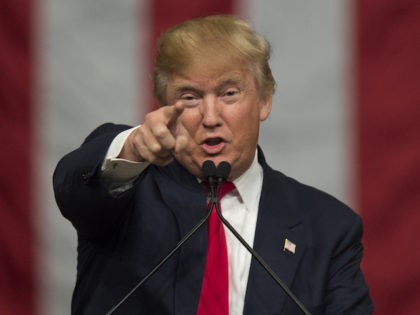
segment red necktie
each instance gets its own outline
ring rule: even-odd
[[[208,243],[207,256],[201,294],[198,307],[197,315],[229,315],[229,305],[228,296],[229,292],[228,273],[228,261],[226,241],[223,225],[217,213],[214,205],[209,219],[208,226]],[[220,201],[224,195],[236,188],[232,182],[223,182],[221,186],[218,202],[220,207]]]

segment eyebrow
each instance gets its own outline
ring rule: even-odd
[[[217,83],[214,89],[215,91],[219,92],[229,85],[234,85],[238,86],[243,89],[246,85],[246,83],[242,75],[236,74],[238,75],[230,75],[225,78],[220,79]],[[200,95],[203,94],[203,91],[195,85],[187,83],[182,83],[174,86],[174,94],[178,96],[179,95],[186,92],[191,92],[196,93]]]
[[[223,76],[219,81],[217,85],[218,86],[233,84],[232,85],[236,84],[239,85],[244,85],[245,81],[246,81],[244,75],[239,73],[234,73],[236,74],[231,74],[227,75],[224,79]]]

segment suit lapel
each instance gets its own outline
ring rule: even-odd
[[[284,175],[273,171],[266,165],[263,157],[259,159],[264,169],[264,177],[259,209],[255,238],[253,247],[287,286],[290,287],[306,246],[305,243],[304,230],[294,201],[289,187],[285,181]],[[278,285],[253,258],[251,265],[247,288],[246,298],[245,303],[244,314],[253,314],[260,312],[267,314],[279,314],[287,297],[283,290]],[[286,239],[296,246],[294,254],[291,250],[284,250],[284,245]]]
[[[168,166],[160,170],[156,179],[164,201],[169,207],[173,213],[178,225],[179,231],[180,239],[184,237],[206,214],[207,210],[206,201],[206,197],[202,188],[195,177],[189,173],[175,161]],[[201,284],[204,272],[207,243],[207,226],[205,223],[180,249],[176,255],[178,255],[178,267],[175,281],[174,314],[195,314],[197,307],[201,290]]]

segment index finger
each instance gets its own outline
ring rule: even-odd
[[[177,121],[177,120],[184,110],[184,106],[185,107],[182,103],[175,103],[177,104],[165,106],[164,109],[164,114],[167,119],[167,125],[169,126]]]

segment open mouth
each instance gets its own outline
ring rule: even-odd
[[[207,139],[205,142],[205,144],[211,146],[215,146],[219,144],[223,141],[221,138],[210,138],[212,139]]]
[[[204,141],[201,146],[206,153],[207,154],[211,155],[215,155],[221,153],[224,148],[226,144],[225,140],[223,138],[219,137],[215,137],[213,138],[208,138],[205,140]]]

